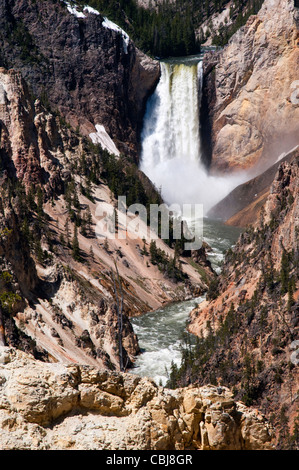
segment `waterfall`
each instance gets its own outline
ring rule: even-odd
[[[143,147],[142,160],[144,169],[148,169],[162,162],[178,157],[185,160],[198,161],[200,157],[199,134],[199,120],[198,97],[199,84],[198,79],[197,66],[187,66],[183,64],[161,63],[161,78],[157,88],[156,92],[150,100],[148,104],[147,114],[143,131]]]
[[[213,177],[208,175],[204,166],[201,162],[200,127],[200,107],[202,92],[202,57],[161,62],[161,78],[154,93],[148,100],[141,137],[142,142],[141,161],[140,168],[151,180],[161,192],[166,204],[203,204],[205,214],[215,204],[228,194],[234,187],[243,182],[239,175],[228,177]]]

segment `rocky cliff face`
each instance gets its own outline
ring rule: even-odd
[[[23,182],[27,188],[31,185],[42,184],[47,190],[48,194],[61,192],[63,187],[61,175],[62,165],[54,155],[62,150],[62,143],[55,117],[44,109],[38,100],[34,103],[28,89],[27,85],[23,79],[20,72],[0,68],[0,114],[1,148],[3,167],[5,163],[6,177],[16,178]]]
[[[298,142],[298,130],[297,126],[299,114],[297,94],[299,70],[298,25],[298,10],[294,6],[294,0],[266,0],[258,14],[250,17],[246,25],[238,31],[221,51],[207,55],[204,60],[204,69],[205,77],[203,94],[204,98],[202,123],[205,157],[213,172],[232,170],[253,169],[259,172],[274,163],[281,153],[290,151]]]
[[[159,65],[140,52],[131,41],[123,38],[122,33],[114,29],[108,24],[103,25],[104,18],[99,14],[85,10],[81,15],[70,12],[64,2],[59,1],[3,0],[0,4],[0,42],[1,48],[0,65],[20,71],[36,97],[40,97],[55,110],[59,111],[74,129],[79,128],[82,134],[87,135],[95,132],[95,125],[102,125],[119,150],[136,159],[138,135],[141,123],[145,101],[158,80],[160,72]]]
[[[10,348],[0,347],[0,445],[2,450],[72,450],[174,450],[194,449],[215,450],[225,449],[238,450],[271,449],[271,428],[262,415],[255,410],[250,410],[240,403],[235,402],[229,390],[223,387],[191,387],[174,391],[159,387],[150,380],[127,374],[113,373],[89,366],[52,364],[35,361],[25,354]]]
[[[298,420],[298,362],[296,358],[296,351],[298,343],[298,319],[299,279],[298,275],[299,183],[299,162],[297,157],[291,162],[281,163],[256,227],[250,227],[244,231],[235,247],[228,252],[222,271],[214,288],[210,290],[205,301],[191,313],[189,330],[203,340],[198,342],[198,349],[190,363],[186,362],[183,369],[186,382],[192,381],[201,384],[213,381],[233,387],[237,397],[242,397],[247,404],[254,403],[276,424],[277,446],[288,448],[296,444],[296,420]]]

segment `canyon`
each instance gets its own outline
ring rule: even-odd
[[[299,64],[298,31],[299,13],[293,0],[265,0],[259,12],[234,34],[226,46],[208,51],[193,64],[159,62],[139,50],[124,31],[94,8],[63,1],[0,0],[0,447],[4,449],[65,450],[245,450],[295,448],[298,431],[298,368],[291,359],[298,332],[298,228],[299,224],[298,175],[298,90]],[[172,198],[190,192],[199,203],[206,193],[208,216],[243,229],[240,237],[226,255],[220,270],[216,272],[210,260],[215,254],[207,242],[194,253],[185,252],[172,240],[154,239],[146,221],[139,219],[136,237],[136,210],[124,212],[117,197],[125,193],[128,200],[146,205],[162,204],[166,183]],[[131,320],[175,302],[201,297],[200,303],[189,315],[188,330],[194,346],[182,351],[182,366],[172,368],[169,384],[163,387],[150,378],[131,373],[136,359],[142,352]],[[182,137],[193,144],[185,156],[181,150],[174,155],[173,146]],[[117,236],[109,238],[100,223],[104,220],[108,228],[114,221]],[[180,113],[186,126],[193,124],[191,135],[183,136]],[[167,106],[154,107],[168,89]],[[155,139],[163,122],[163,139]],[[145,147],[146,129],[152,146]],[[168,170],[158,173],[157,158],[161,167]],[[172,172],[175,160],[177,183]],[[174,111],[169,119],[168,108]]]
[[[91,364],[106,363],[118,368],[117,312],[113,274],[116,268],[123,284],[123,344],[130,357],[126,356],[128,364],[139,351],[138,344],[129,322],[129,317],[139,315],[171,301],[182,300],[203,291],[207,286],[206,280],[199,278],[197,269],[188,262],[184,264],[183,270],[188,279],[183,283],[167,277],[149,259],[150,232],[143,222],[142,235],[134,236],[134,227],[130,236],[129,224],[135,216],[129,213],[124,217],[118,208],[118,233],[125,232],[127,236],[116,237],[106,245],[105,239],[97,229],[101,218],[98,209],[98,201],[105,207],[117,207],[117,202],[106,183],[90,184],[88,192],[81,189],[86,187],[86,178],[74,163],[90,152],[90,142],[65,125],[59,116],[55,116],[45,109],[39,100],[33,101],[19,72],[1,68],[0,81],[2,96],[1,147],[2,178],[1,255],[3,260],[2,269],[12,281],[2,285],[4,293],[12,291],[22,299],[22,309],[18,302],[11,312],[7,312],[7,341],[20,346],[24,339],[17,340],[16,327],[36,343],[35,350],[40,350],[54,360],[71,361],[84,361]],[[24,194],[9,198],[9,185],[12,178],[23,181],[24,191],[31,191],[33,185],[42,185],[44,194],[42,216],[21,205],[25,203]],[[88,233],[79,230],[78,239],[81,261],[72,258],[72,239],[77,227],[71,216],[81,220],[82,213],[86,215],[89,210],[91,219]],[[72,179],[74,175],[72,192],[77,194],[78,202],[76,212],[70,212],[66,198],[67,188]],[[174,252],[161,238],[156,247],[171,257]],[[202,253],[199,263],[208,277],[214,275]],[[22,228],[31,219],[26,245]],[[42,251],[42,261],[37,255],[36,246]],[[31,239],[40,236],[40,245]],[[137,177],[146,178],[138,172]],[[149,183],[149,191],[154,191]]]

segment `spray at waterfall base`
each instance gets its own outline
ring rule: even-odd
[[[97,223],[95,232],[98,239],[105,240],[120,240],[129,239],[134,240],[139,239],[150,241],[159,239],[168,240],[171,238],[175,240],[185,240],[184,247],[185,251],[201,249],[203,237],[203,204],[185,204],[181,205],[177,204],[168,205],[164,204],[151,204],[148,210],[144,205],[137,203],[131,205],[127,208],[126,201],[126,196],[118,196],[117,207],[108,203],[102,203],[97,205],[95,216],[99,219]]]

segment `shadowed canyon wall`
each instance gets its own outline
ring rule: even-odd
[[[44,102],[59,112],[74,129],[78,127],[81,133],[85,135],[95,132],[95,125],[103,125],[106,131],[113,140],[118,150],[136,158],[138,145],[137,141],[140,128],[146,99],[158,80],[160,72],[158,62],[151,60],[135,47],[131,41],[125,41],[121,33],[103,25],[104,18],[99,14],[85,12],[81,18],[69,12],[64,3],[59,1],[0,0],[0,65],[20,71],[36,97],[42,97]]]

